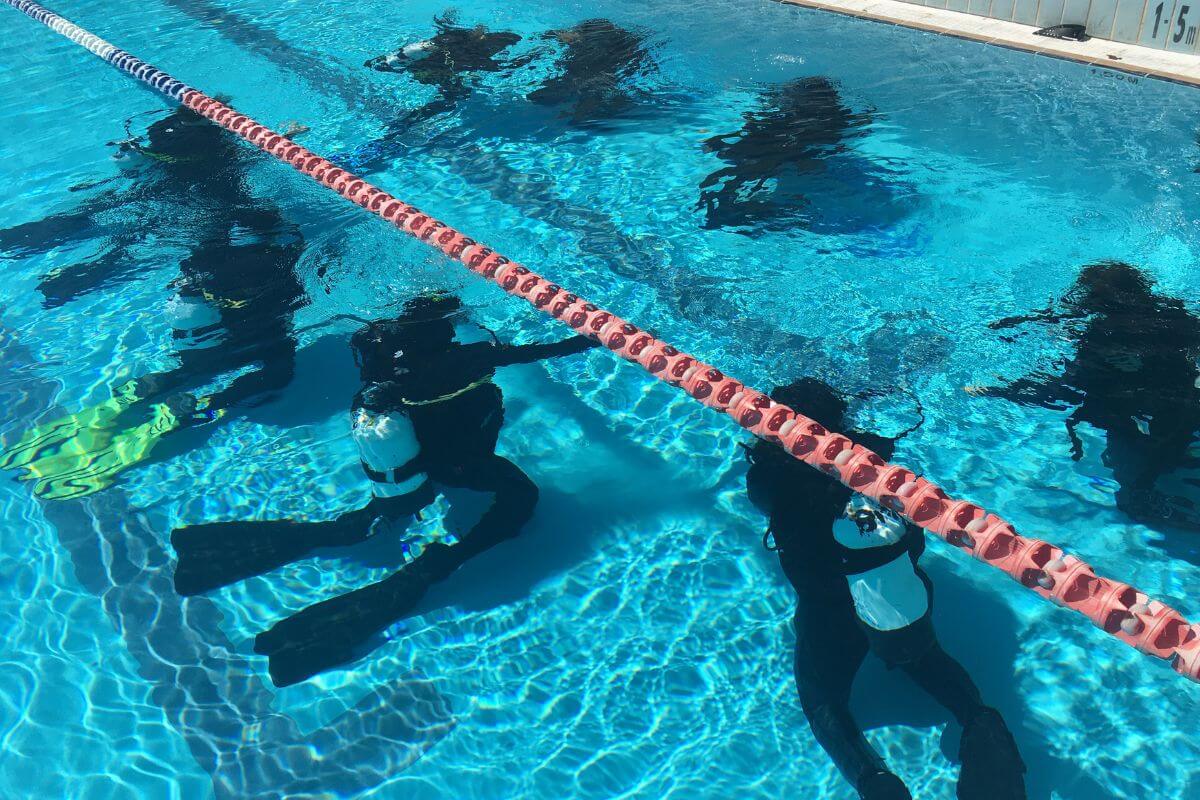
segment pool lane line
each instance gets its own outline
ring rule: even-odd
[[[1018,535],[1011,524],[970,502],[953,499],[939,487],[902,466],[889,464],[876,454],[794,410],[774,401],[624,320],[553,283],[242,114],[109,43],[31,0],[2,0],[8,4],[332,190],[495,283],[505,291],[588,336],[660,380],[684,389],[689,395],[710,408],[725,413],[754,435],[779,445],[796,458],[904,515],[909,521],[1004,572],[1044,598],[1085,615],[1099,628],[1146,654],[1169,660],[1178,673],[1200,683],[1200,625],[1193,625],[1178,612],[1127,585],[1098,575],[1087,563],[1046,542]]]
[[[1069,61],[1101,70],[1123,73],[1136,78],[1148,78],[1200,88],[1200,59],[1196,55],[1164,50],[1095,37],[1085,43],[1034,36],[1034,26],[942,8],[919,5],[901,0],[774,0],[779,3],[914,29],[996,46],[1011,50]]]

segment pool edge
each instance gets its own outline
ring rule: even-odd
[[[772,0],[778,3],[831,12],[860,19],[876,21],[1065,60],[1116,72],[1200,88],[1200,57],[1164,51],[1095,38],[1083,43],[1064,41],[1043,37],[1033,38],[1034,27],[950,10],[920,6],[898,0]]]

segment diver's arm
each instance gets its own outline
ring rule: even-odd
[[[1065,405],[1072,405],[1082,402],[1083,396],[1080,391],[1070,386],[1062,379],[1047,375],[1035,377],[1028,377],[997,386],[972,385],[964,387],[965,391],[973,396],[1001,398],[1022,405],[1058,409]]]
[[[1023,324],[1034,322],[1053,324],[1084,318],[1087,314],[1075,309],[1070,309],[1061,312],[1055,311],[1052,306],[1030,314],[1008,317],[989,323],[987,327],[993,330],[998,330],[1016,327]]]
[[[493,364],[497,367],[518,364],[534,363],[545,359],[561,357],[579,353],[599,345],[598,341],[583,335],[579,335],[558,342],[524,345],[500,345],[492,348]]]
[[[55,248],[104,235],[107,231],[97,218],[101,212],[118,209],[128,203],[114,192],[105,192],[98,197],[84,203],[78,210],[50,215],[42,219],[24,223],[0,230],[0,256],[18,256],[42,254]]]

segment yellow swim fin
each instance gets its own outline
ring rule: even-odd
[[[0,455],[0,468],[25,470],[20,479],[34,481],[34,494],[45,499],[64,499],[81,497],[92,494],[111,485],[119,474],[146,459],[161,438],[181,426],[182,420],[166,404],[156,403],[150,407],[150,420],[128,427],[120,427],[119,415],[138,400],[133,381],[116,390],[113,398],[30,431]]]

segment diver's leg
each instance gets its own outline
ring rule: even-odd
[[[929,591],[929,610],[921,619],[900,630],[870,633],[871,647],[889,666],[900,667],[925,691],[948,710],[963,727],[959,753],[962,766],[957,792],[959,800],[1021,800],[1025,799],[1024,774],[1026,769],[1015,742],[998,711],[984,705],[978,688],[964,667],[944,650],[936,638],[932,622],[932,584],[925,572],[917,567],[917,573]]]
[[[535,483],[518,467],[506,458],[493,454],[459,464],[432,466],[429,475],[434,481],[452,487],[492,493],[494,501],[477,523],[452,546],[441,544],[431,545],[413,562],[435,580],[441,580],[472,558],[501,542],[516,537],[532,515],[540,494]]]
[[[163,371],[144,374],[134,380],[134,392],[139,402],[159,403],[182,397],[191,397],[188,391],[227,371],[233,370],[249,362],[238,358],[226,341],[210,347],[199,347],[177,346],[173,354],[178,363],[175,367]]]
[[[960,724],[964,725],[984,707],[978,688],[964,667],[944,650],[939,643],[935,642],[915,661],[902,665],[903,669],[922,689],[950,712]]]
[[[96,237],[103,233],[103,227],[97,222],[98,213],[119,207],[125,203],[115,192],[107,192],[86,203],[77,211],[50,215],[42,219],[20,224],[9,228],[0,229],[0,255],[25,255],[46,253],[55,248],[82,240]]]
[[[451,465],[441,464],[428,468],[431,479],[447,485],[496,493],[492,505],[476,525],[453,546],[437,542],[428,545],[414,561],[384,580],[313,605],[282,621],[256,637],[255,652],[270,656],[269,672],[277,686],[291,685],[353,659],[370,638],[397,620],[411,613],[432,584],[445,578],[467,560],[498,543],[515,536],[532,514],[537,498],[537,487],[518,467],[500,456],[490,455]]]
[[[797,639],[794,668],[801,705],[815,737],[848,782],[867,800],[911,800],[910,794],[867,740],[849,708],[851,686],[868,650],[868,644],[852,613],[840,602],[817,608],[803,600],[795,616]],[[837,598],[848,603],[849,598]]]
[[[235,521],[210,523],[180,528],[172,532],[171,540],[178,558],[175,576],[176,591],[182,595],[195,595],[265,573],[303,558],[317,548],[349,546],[369,538],[374,521],[382,517],[393,520],[414,515],[436,497],[427,482],[414,493],[392,498],[374,498],[362,508],[347,512],[333,520],[317,522],[273,521]]]
[[[197,377],[188,364],[181,364],[180,366],[161,372],[150,373],[140,376],[134,380],[134,392],[140,401],[158,402],[164,400],[189,385],[197,382]]]
[[[1118,487],[1114,497],[1117,508],[1137,522],[1154,528],[1165,527],[1193,531],[1200,527],[1200,510],[1197,506],[1197,495],[1190,486],[1176,479],[1180,471],[1192,466],[1193,458],[1190,454],[1195,444],[1194,426],[1200,423],[1180,414],[1174,414],[1181,419],[1157,418],[1150,420],[1150,434],[1126,430],[1110,430],[1103,461],[1111,468]]]
[[[287,387],[294,378],[296,346],[294,338],[286,337],[270,343],[258,344],[247,358],[247,362],[256,361],[260,364],[258,369],[235,378],[227,387],[212,394],[208,399],[209,408],[221,409],[250,404],[251,400],[257,404],[265,401],[271,395]]]
[[[288,520],[268,521],[228,521],[188,526],[174,530],[171,536],[171,543],[177,554],[177,564],[174,576],[176,591],[185,596],[200,594],[264,573],[298,560],[317,547],[335,544],[350,544],[364,537],[371,520],[354,520],[359,524],[351,524],[348,514],[336,521],[296,522]]]
[[[1026,796],[1024,781],[1025,766],[1016,743],[999,711],[983,704],[978,688],[963,666],[946,652],[935,640],[917,660],[904,664],[903,668],[921,688],[951,712],[963,728],[959,751],[962,768],[956,794],[962,800],[1023,800]]]
[[[433,100],[408,112],[387,124],[384,134],[379,138],[366,143],[350,153],[333,157],[334,161],[360,174],[365,175],[385,169],[403,154],[407,147],[405,135],[418,126],[442,114],[452,111],[457,106],[457,100],[450,100],[440,95]]]

